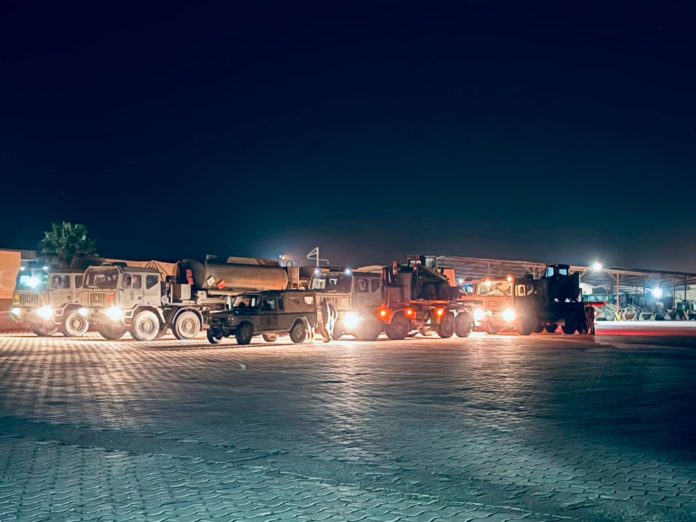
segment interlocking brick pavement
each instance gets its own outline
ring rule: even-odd
[[[696,350],[689,340],[657,339],[474,336],[467,340],[413,339],[402,342],[352,342],[298,346],[289,343],[209,346],[203,339],[183,343],[169,339],[150,343],[34,337],[19,335],[0,337],[0,520],[487,520],[696,520],[696,404],[693,384]]]

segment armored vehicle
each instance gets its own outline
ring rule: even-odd
[[[306,341],[317,324],[317,297],[315,292],[292,290],[286,291],[270,291],[241,294],[235,298],[230,310],[207,313],[208,330],[207,336],[210,343],[217,344],[224,337],[234,336],[239,345],[249,344],[255,335],[262,335],[267,342],[274,342],[280,334],[288,333],[293,343],[301,343]]]
[[[86,334],[90,326],[86,309],[81,306],[79,298],[81,291],[83,275],[82,270],[59,269],[25,266],[20,269],[17,279],[10,316],[17,322],[28,323],[35,334],[41,336],[48,336],[60,331],[66,336],[75,337]]]

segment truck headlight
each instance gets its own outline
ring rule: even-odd
[[[53,309],[50,305],[46,305],[37,309],[36,313],[41,319],[48,320],[52,318],[54,313]]]
[[[347,312],[343,318],[343,323],[346,329],[352,330],[358,326],[361,320],[360,316],[353,312]]]
[[[106,309],[105,314],[110,320],[114,321],[118,321],[122,320],[124,316],[123,311],[119,306],[113,306]]]
[[[481,309],[477,309],[475,310],[474,311],[474,320],[478,322],[482,321],[486,316],[485,310]]]
[[[515,320],[516,316],[516,314],[514,310],[510,309],[506,309],[502,314],[503,318],[506,322],[511,322]]]
[[[21,315],[22,311],[21,308],[17,307],[14,307],[10,309],[10,314],[16,317],[22,316]]]
[[[78,309],[78,314],[82,316],[83,317],[88,317],[89,313],[89,309],[84,307],[82,307]]]

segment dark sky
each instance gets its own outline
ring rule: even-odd
[[[283,252],[302,255],[317,243],[334,263],[384,262],[409,253],[455,254],[583,263],[599,258],[612,265],[696,270],[695,218],[696,173],[696,5],[692,2],[553,2],[477,0],[453,2],[223,2],[217,3],[4,2],[0,19],[0,169],[3,181],[0,247],[33,248],[51,221],[69,220],[86,224],[98,240],[102,255],[135,258],[201,257],[206,254],[270,256]]]

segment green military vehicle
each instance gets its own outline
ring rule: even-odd
[[[49,336],[59,331],[65,336],[76,337],[85,335],[90,327],[86,309],[80,305],[80,297],[83,275],[82,270],[59,269],[37,266],[23,266],[17,277],[12,307],[10,311],[11,318],[20,323],[28,323],[32,331],[39,336]]]
[[[255,335],[262,335],[267,342],[275,342],[279,335],[288,333],[293,343],[304,343],[317,325],[317,301],[315,292],[289,290],[287,291],[268,291],[238,295],[234,300],[230,309],[207,314],[208,329],[207,336],[210,343],[217,344],[222,338],[234,336],[238,344],[243,345],[249,344]]]

